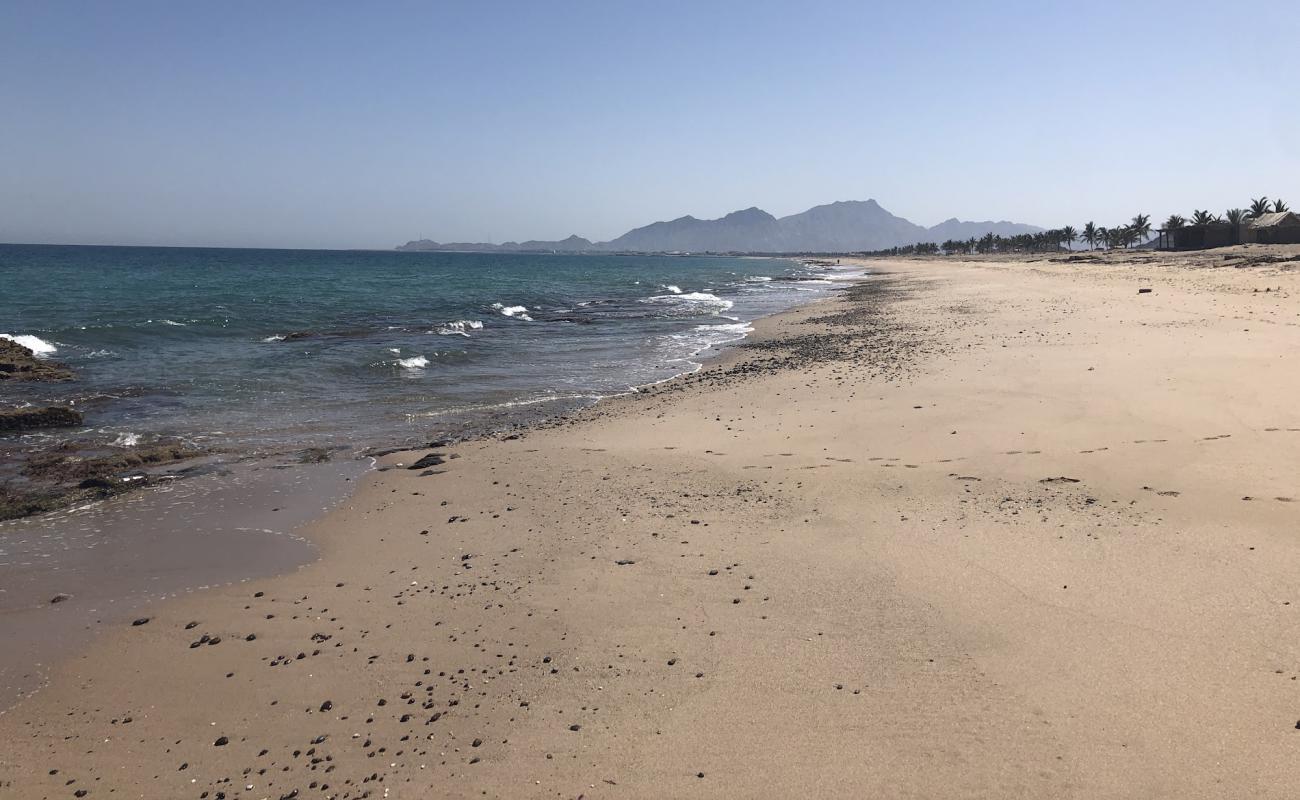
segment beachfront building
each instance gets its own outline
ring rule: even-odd
[[[1248,221],[1243,232],[1243,242],[1267,244],[1293,244],[1300,243],[1300,216],[1292,212],[1267,213]]]
[[[1172,250],[1194,250],[1250,243],[1273,244],[1300,244],[1300,215],[1288,211],[1264,214],[1235,225],[1222,220],[1202,225],[1189,225],[1174,229],[1159,229],[1157,249]]]

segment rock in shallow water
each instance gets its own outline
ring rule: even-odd
[[[74,376],[71,370],[64,364],[39,359],[32,350],[11,340],[0,338],[0,381],[71,381]]]
[[[62,427],[73,427],[82,425],[84,417],[81,413],[70,408],[57,406],[49,406],[42,408],[33,407],[4,410],[0,410],[0,431],[13,431]]]

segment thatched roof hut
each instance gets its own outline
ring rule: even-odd
[[[1244,227],[1241,238],[1245,242],[1253,242],[1271,244],[1300,243],[1300,215],[1287,211],[1263,214],[1248,221]]]

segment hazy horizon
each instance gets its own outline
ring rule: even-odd
[[[1240,206],[1261,193],[1300,203],[1300,114],[1288,84],[1300,65],[1293,43],[1300,30],[1300,8],[1275,6],[1227,12],[1217,3],[1105,2],[1079,10],[1008,1],[980,7],[942,3],[921,8],[844,2],[665,4],[645,8],[603,3],[464,3],[340,6],[234,3],[211,7],[149,2],[106,4],[0,2],[0,100],[11,112],[0,125],[0,242],[384,249],[421,236],[443,242],[616,237],[634,227],[687,215],[712,219],[754,205],[779,217],[838,200],[875,200],[893,213],[928,227],[946,219],[1005,220],[1043,226],[1117,223],[1143,211],[1158,221],[1168,214]]]

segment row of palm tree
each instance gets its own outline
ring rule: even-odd
[[[1249,209],[1234,208],[1227,210],[1224,215],[1216,215],[1207,210],[1195,210],[1190,221],[1191,225],[1206,225],[1220,223],[1239,225],[1246,221],[1258,218],[1269,213],[1280,213],[1290,211],[1289,206],[1281,199],[1270,200],[1266,197],[1252,199]],[[1185,227],[1189,222],[1186,218],[1173,213],[1166,221],[1164,226],[1165,230],[1175,230]]]
[[[960,254],[1059,251],[1063,245],[1072,251],[1074,242],[1083,242],[1090,249],[1116,249],[1132,247],[1150,241],[1152,228],[1150,215],[1139,213],[1126,223],[1111,227],[1099,226],[1089,220],[1081,230],[1068,226],[1037,233],[1004,236],[989,232],[982,237],[963,240],[950,239],[942,243],[925,242],[873,252],[865,255],[895,255]],[[1195,210],[1190,220],[1174,213],[1164,222],[1163,230],[1175,230],[1186,226],[1222,223],[1238,225],[1269,213],[1290,211],[1284,200],[1261,197],[1252,200],[1249,209],[1231,208],[1222,215],[1216,215],[1206,210]]]

